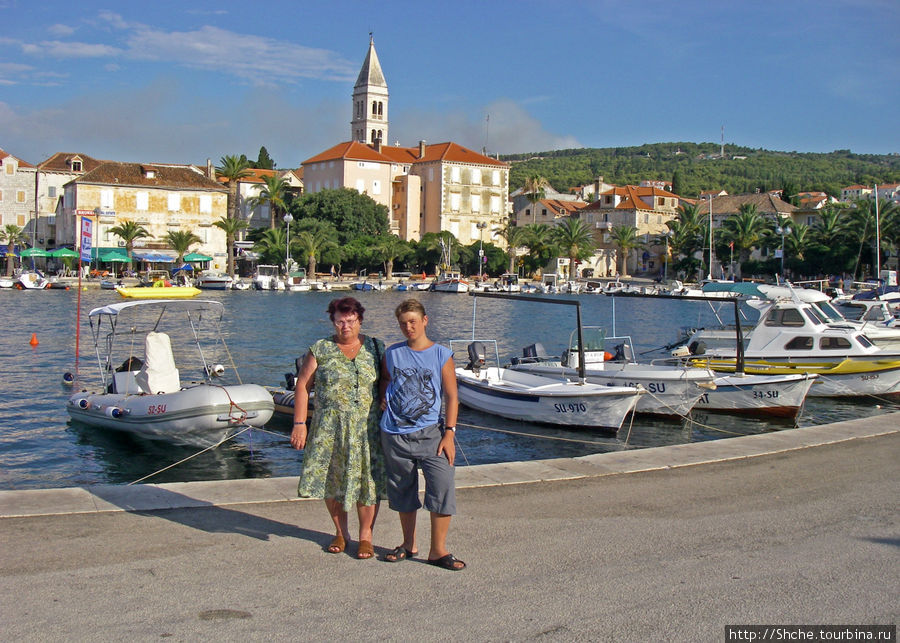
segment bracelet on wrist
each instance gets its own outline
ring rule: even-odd
[[[296,421],[293,423],[296,427],[296,425],[306,425],[306,422],[304,421]]]

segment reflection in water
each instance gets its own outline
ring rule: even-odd
[[[191,448],[133,437],[119,432],[70,423],[64,404],[72,391],[61,386],[62,373],[74,370],[75,291],[0,291],[0,324],[9,331],[0,335],[0,361],[4,366],[0,389],[0,489],[23,489],[131,482],[196,453]],[[786,429],[792,425],[716,414],[695,415],[693,422],[636,419],[616,434],[556,428],[506,420],[461,408],[458,436],[460,465],[585,455],[598,452],[684,443]],[[325,310],[331,299],[348,293],[288,293],[245,291],[205,291],[202,297],[223,301],[226,310],[222,328],[241,381],[279,387],[295,361],[317,339],[333,332]],[[429,335],[438,342],[472,337],[473,303],[477,301],[476,337],[497,339],[502,360],[519,354],[523,346],[539,341],[552,354],[561,354],[576,323],[572,307],[434,293],[416,293],[429,313]],[[263,430],[254,430],[148,480],[154,482],[299,475],[302,454],[289,447],[289,424],[273,422]],[[611,335],[614,305],[617,334],[631,334],[638,353],[673,342],[681,326],[707,326],[716,322],[705,303],[580,296],[584,325],[603,325]],[[406,293],[354,293],[366,308],[362,332],[382,338],[390,344],[401,340],[393,310]],[[810,398],[798,424],[804,426],[886,412],[896,407],[881,401],[882,409],[865,400],[831,400]],[[83,291],[80,372],[81,382],[95,383],[97,364],[89,338],[87,311],[121,300],[114,291]],[[236,376],[223,349],[209,359],[227,365],[229,378]],[[40,344],[32,348],[27,341],[35,332]]]

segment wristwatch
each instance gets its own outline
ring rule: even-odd
[[[445,429],[451,431],[456,432],[456,427],[454,426],[446,426]]]

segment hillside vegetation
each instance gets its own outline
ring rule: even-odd
[[[696,198],[701,191],[723,189],[732,194],[787,188],[789,194],[805,191],[822,191],[840,198],[840,189],[855,184],[900,183],[900,154],[878,155],[855,154],[847,150],[838,150],[826,154],[770,151],[725,144],[725,159],[719,157],[719,144],[675,142],[650,144],[634,147],[569,149],[530,154],[500,156],[510,164],[510,190],[522,187],[526,178],[535,174],[545,177],[557,191],[566,192],[569,188],[590,183],[599,175],[607,182],[618,185],[637,184],[643,180],[664,180],[673,182],[673,188],[681,197]]]

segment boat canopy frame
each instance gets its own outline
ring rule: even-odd
[[[224,313],[224,306],[221,302],[210,300],[154,300],[149,299],[120,302],[92,309],[88,315],[102,386],[106,389],[112,382],[112,357],[117,345],[116,339],[127,335],[131,337],[133,346],[135,336],[145,336],[150,332],[157,332],[164,317],[181,314],[186,316],[203,368],[204,377],[207,383],[211,383],[212,376],[200,337],[200,328],[205,319],[214,325],[217,341],[224,343],[221,333],[220,323]],[[142,324],[135,323],[124,332],[119,332],[119,314],[130,310],[147,310],[149,318]],[[242,383],[236,368],[231,364],[239,383]]]

